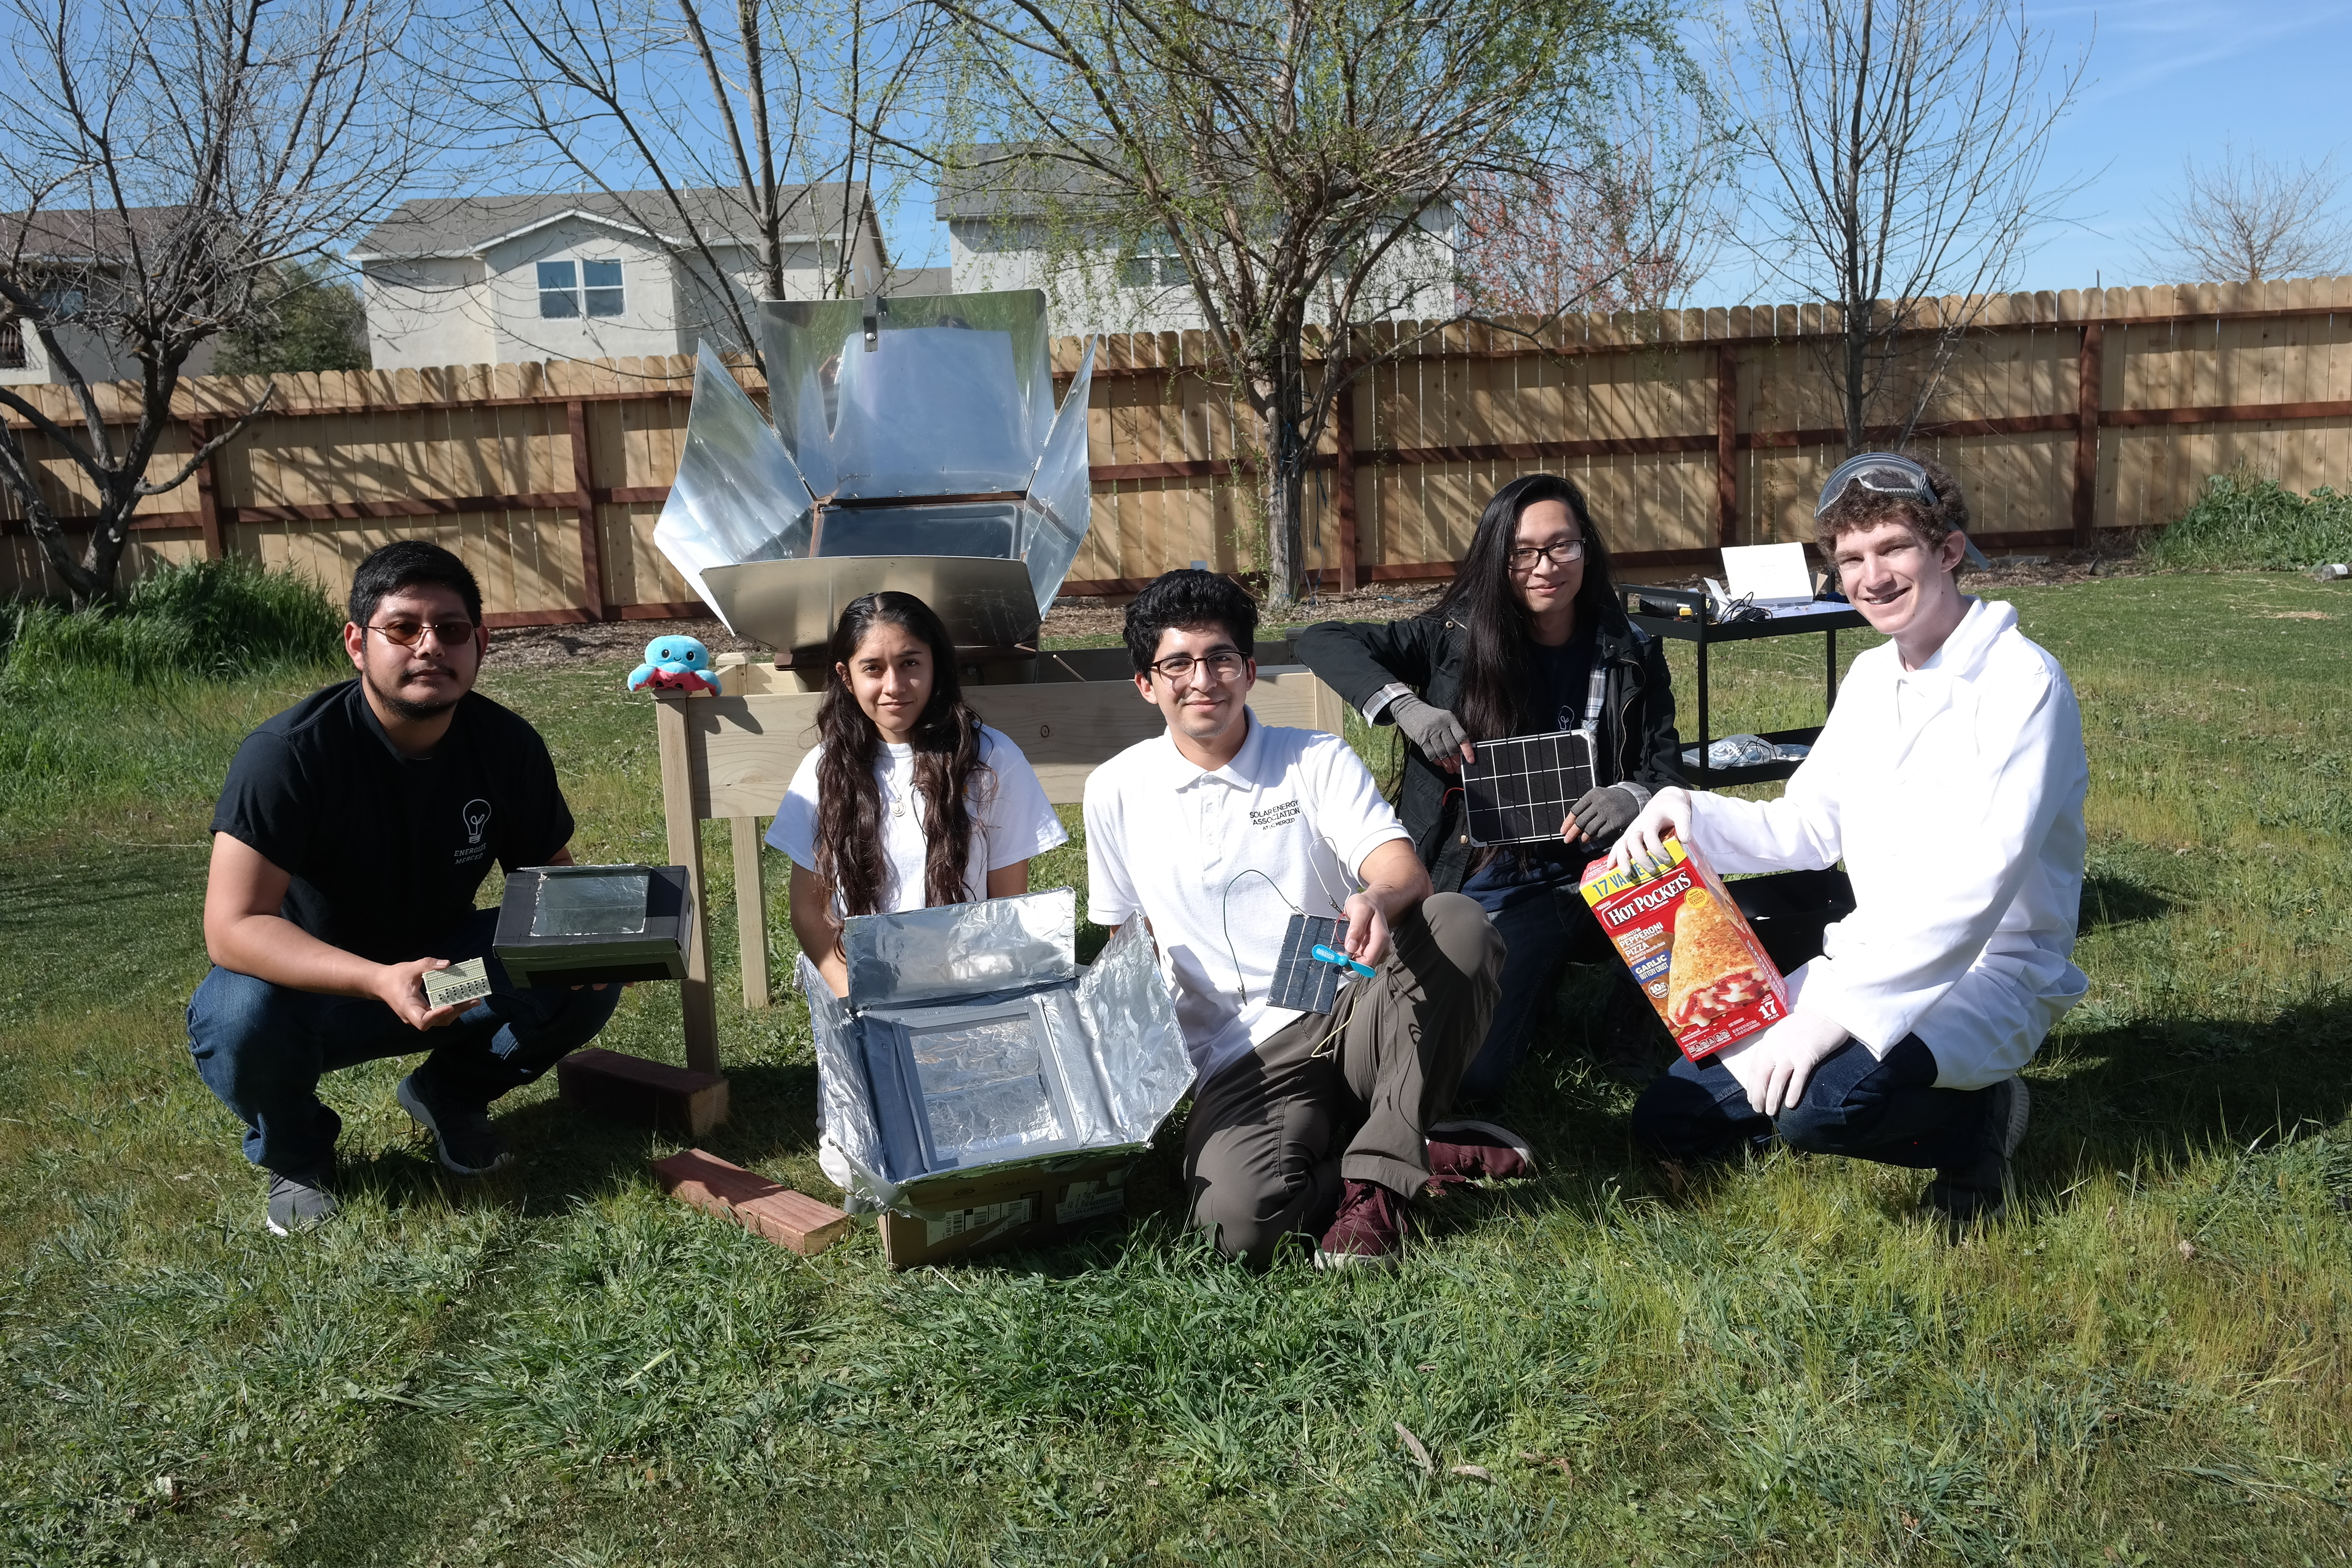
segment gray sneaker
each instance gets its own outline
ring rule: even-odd
[[[311,1227],[334,1215],[340,1205],[325,1186],[327,1177],[318,1174],[293,1176],[271,1172],[268,1191],[267,1226],[271,1233],[283,1237]]]
[[[1923,1208],[1942,1217],[1955,1234],[1974,1224],[1994,1222],[2005,1216],[2014,1192],[2013,1158],[2022,1141],[2030,1115],[2030,1092],[2023,1079],[2012,1077],[1988,1089],[1987,1143],[1984,1153],[1972,1165],[1940,1169],[1924,1194]]]
[[[418,1086],[416,1072],[402,1079],[395,1092],[399,1105],[435,1137],[439,1163],[446,1169],[460,1175],[485,1175],[507,1164],[511,1157],[485,1109],[427,1098]]]

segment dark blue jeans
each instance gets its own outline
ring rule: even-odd
[[[455,962],[485,957],[493,991],[444,1027],[420,1034],[378,1001],[297,991],[215,966],[186,1008],[189,1045],[199,1076],[247,1127],[243,1148],[249,1162],[282,1174],[309,1174],[327,1169],[341,1126],[339,1116],[317,1099],[316,1086],[322,1074],[371,1060],[430,1050],[418,1073],[435,1099],[480,1106],[530,1080],[598,1034],[618,1004],[623,989],[517,988],[491,951],[498,910],[482,909],[423,952]]]
[[[1500,1097],[1509,1079],[1526,1055],[1547,999],[1557,989],[1563,968],[1570,961],[1610,963],[1622,974],[1622,965],[1573,884],[1543,889],[1487,915],[1491,925],[1504,939],[1507,952],[1496,1010],[1483,1046],[1462,1077],[1455,1097],[1462,1101],[1490,1102]]]
[[[1811,1152],[1845,1155],[1898,1166],[1922,1169],[1967,1166],[1985,1152],[1987,1091],[1936,1089],[1937,1064],[1927,1047],[1915,1034],[1898,1042],[1882,1061],[1858,1042],[1850,1041],[1817,1066],[1800,1104],[1775,1121],[1756,1113],[1731,1071],[1712,1058],[1699,1064],[1680,1058],[1643,1093],[1632,1114],[1636,1137],[1665,1157],[1687,1162],[1719,1157],[1778,1133],[1790,1146]]]

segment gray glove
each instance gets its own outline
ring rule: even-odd
[[[1570,816],[1593,845],[1604,847],[1613,844],[1632,824],[1644,804],[1635,792],[1620,784],[1595,788],[1583,794],[1570,808]]]
[[[1442,765],[1459,764],[1460,749],[1468,738],[1453,712],[1434,707],[1408,693],[1394,698],[1387,710],[1397,726],[1430,760]]]

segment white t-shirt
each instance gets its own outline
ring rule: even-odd
[[[981,762],[966,786],[973,824],[965,888],[970,902],[985,899],[987,872],[1012,866],[1066,842],[1067,837],[1021,750],[1002,732],[982,726]],[[886,872],[880,912],[899,912],[924,908],[927,852],[923,798],[914,784],[911,745],[885,743],[878,749],[876,775],[881,790]],[[818,822],[818,772],[824,749],[821,744],[803,756],[765,837],[803,869],[816,871],[815,840]]]
[[[1225,768],[1208,773],[1185,759],[1166,733],[1121,752],[1091,773],[1084,801],[1089,874],[1088,919],[1114,928],[1139,910],[1150,921],[1191,1056],[1203,1083],[1301,1015],[1269,1005],[1265,1000],[1292,913],[1331,918],[1358,886],[1356,871],[1381,844],[1409,837],[1366,768],[1340,738],[1313,731],[1264,726],[1252,713],[1244,744]]]

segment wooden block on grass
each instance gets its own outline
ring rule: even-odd
[[[753,1233],[805,1256],[813,1256],[837,1240],[851,1223],[851,1215],[699,1150],[689,1150],[654,1163],[653,1169],[666,1191],[690,1205],[740,1223]]]
[[[684,1137],[698,1136],[728,1119],[728,1081],[722,1075],[690,1070],[591,1047],[561,1058],[557,1068],[561,1097],[567,1102],[594,1113],[661,1129]]]

